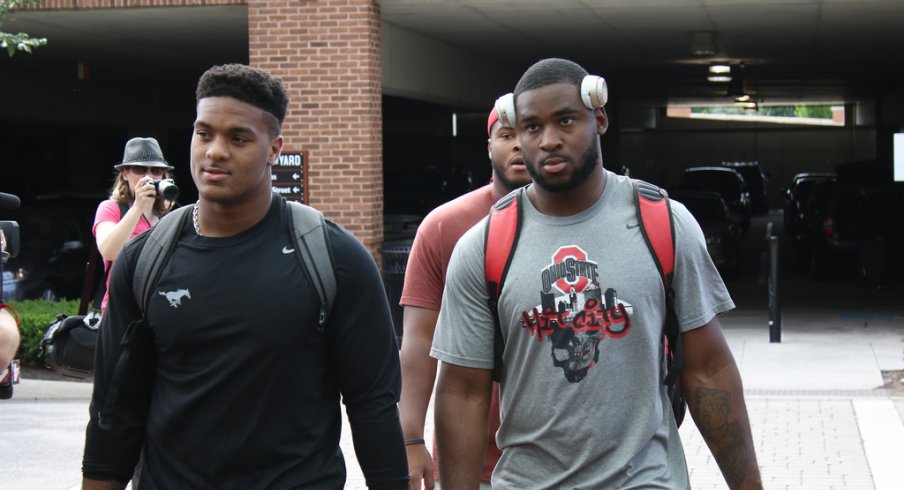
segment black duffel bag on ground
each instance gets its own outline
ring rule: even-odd
[[[106,274],[102,274],[102,279],[96,288],[90,313],[87,311],[95,281],[99,257],[96,243],[92,240],[92,248],[88,262],[78,314],[73,316],[59,314],[56,320],[49,325],[40,344],[40,356],[45,365],[61,375],[83,379],[92,377],[94,370],[94,355],[100,321],[100,306],[106,291]]]
[[[83,315],[67,316],[63,314],[58,315],[57,320],[50,324],[41,342],[41,349],[42,359],[45,364],[59,374],[77,378],[87,378],[93,376],[93,363],[99,323],[99,316],[93,312],[87,316]]]

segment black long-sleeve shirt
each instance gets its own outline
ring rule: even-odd
[[[128,481],[142,448],[145,462],[140,484],[143,490],[180,488],[253,489],[314,488],[342,488],[347,474],[339,445],[341,429],[340,396],[346,407],[358,459],[370,488],[407,488],[407,462],[396,408],[401,387],[397,345],[383,285],[372,257],[354,237],[334,224],[327,224],[337,282],[337,297],[325,329],[318,331],[319,301],[292,250],[296,246],[289,235],[285,202],[275,196],[267,217],[252,228],[231,238],[198,238],[188,222],[152,294],[147,314],[149,328],[137,327],[115,411],[104,421],[113,427],[103,430],[97,420],[109,393],[111,376],[122,349],[120,342],[127,327],[141,316],[133,294],[132,280],[138,255],[148,235],[141,235],[128,244],[111,272],[110,301],[103,320],[96,361],[95,384],[82,469],[86,478]]]

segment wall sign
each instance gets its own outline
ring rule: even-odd
[[[273,191],[280,194],[288,200],[304,203],[308,203],[307,168],[307,151],[283,151],[279,156],[272,168],[271,178]]]

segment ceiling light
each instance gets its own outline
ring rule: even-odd
[[[714,74],[727,74],[731,72],[731,66],[726,62],[718,62],[716,63],[712,63],[709,67],[709,73]]]
[[[736,97],[735,100],[736,103],[743,103],[751,101],[751,96],[748,94],[743,94],[743,95]]]
[[[716,45],[714,33],[709,31],[699,31],[690,33],[690,51],[692,55],[699,56],[710,56],[716,54]]]
[[[720,83],[730,82],[733,78],[729,75],[710,75],[706,78],[711,82]]]
[[[747,102],[735,102],[735,105],[744,109],[751,112],[756,111],[758,107],[757,103],[753,101],[749,101]]]

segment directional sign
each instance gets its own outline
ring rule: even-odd
[[[289,200],[305,203],[308,201],[307,170],[307,153],[304,151],[283,151],[279,156],[277,161],[272,167],[272,173],[271,178],[273,191],[282,195]]]

